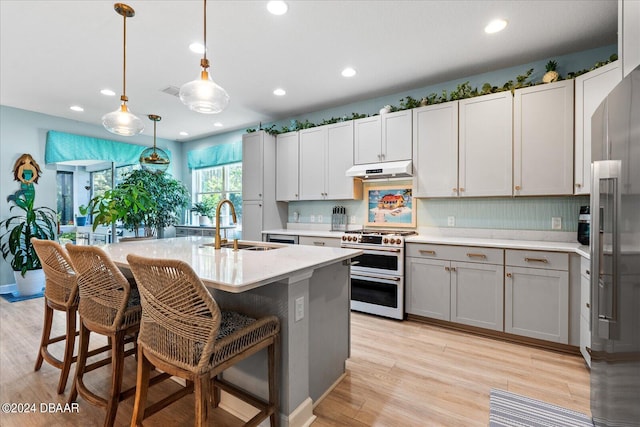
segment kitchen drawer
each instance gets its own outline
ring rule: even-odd
[[[424,258],[442,260],[451,260],[456,253],[456,248],[452,246],[415,243],[408,243],[406,246],[406,256],[409,257]]]
[[[411,257],[448,260],[466,262],[472,262],[503,265],[503,250],[501,249],[478,247],[455,246],[443,245],[420,244],[408,243],[406,250],[406,256]]]
[[[591,267],[590,263],[590,259],[584,258],[586,257],[581,257],[580,270],[580,272],[582,276],[588,278],[590,281],[590,271]]]
[[[215,235],[215,229],[205,229],[201,231],[201,235],[207,237],[214,237]],[[222,231],[220,232],[224,234],[224,232]]]
[[[502,265],[504,261],[504,251],[501,249],[478,247],[473,247],[455,246],[451,248],[451,252],[450,259],[455,261]]]
[[[178,227],[176,227],[176,237],[184,237],[188,236],[188,232],[187,229],[182,228]]]
[[[320,246],[329,247],[340,247],[341,242],[340,238],[325,237],[305,236],[299,236],[299,244],[304,245]]]
[[[568,271],[568,254],[560,252],[531,251],[519,250],[511,250],[506,250],[505,264],[508,266],[524,267],[542,269]]]

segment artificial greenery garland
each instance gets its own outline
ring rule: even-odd
[[[485,83],[480,89],[471,87],[469,81],[457,85],[456,89],[450,92],[443,90],[441,94],[431,93],[420,100],[407,96],[399,100],[399,106],[391,105],[387,107],[393,112],[416,108],[422,106],[431,105],[505,91],[513,91],[520,88],[542,84],[541,82],[536,83],[527,81],[535,69],[531,68],[523,74],[516,76],[516,80],[509,80],[501,86],[493,86],[489,83]],[[369,115],[352,112],[350,116],[332,117],[316,124],[306,120],[302,122],[298,120],[292,120],[290,126],[282,126],[278,131],[275,124],[265,127],[252,128],[246,129],[247,134],[261,130],[273,135],[295,131],[373,116],[378,114]],[[557,80],[564,80],[573,79],[583,74],[601,67],[618,59],[617,54],[612,54],[608,60],[596,62],[593,67],[575,72],[568,72],[566,79],[561,76]]]

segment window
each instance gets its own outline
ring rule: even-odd
[[[92,193],[91,198],[102,194],[107,190],[111,189],[111,168],[107,169],[91,172],[91,185]],[[123,180],[126,175],[139,167],[136,165],[128,165],[126,166],[116,167],[116,185]]]
[[[222,199],[229,199],[234,205],[237,217],[239,229],[242,221],[242,163],[238,162],[222,166],[218,166],[209,168],[197,169],[193,171],[193,203],[200,202],[208,202],[215,207]],[[232,220],[228,206],[224,205],[221,212],[221,223],[224,225],[231,224]],[[191,224],[197,224],[197,217],[192,213]]]
[[[73,184],[73,173],[71,172],[58,171],[56,174],[57,198],[57,211],[60,224],[71,224],[74,218],[73,205],[74,201],[73,196],[74,189]]]

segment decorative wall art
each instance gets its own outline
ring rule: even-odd
[[[403,227],[415,227],[416,223],[415,206],[413,202],[412,191],[412,185],[394,185],[389,186],[374,186],[366,188],[367,206],[367,219],[365,225],[370,226]]]

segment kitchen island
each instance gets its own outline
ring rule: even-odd
[[[276,314],[281,322],[280,409],[281,425],[295,427],[309,424],[314,420],[313,407],[345,374],[345,362],[349,355],[349,326],[350,312],[349,289],[350,259],[360,254],[360,250],[293,245],[267,244],[260,242],[239,242],[246,248],[235,251],[229,246],[215,251],[211,237],[181,237],[104,245],[103,248],[121,269],[128,269],[126,256],[130,254],[158,258],[179,259],[189,264],[211,292],[218,304],[225,309],[241,311],[253,316]],[[266,354],[258,353],[225,372],[225,379],[264,398],[268,397]],[[246,421],[254,415],[245,404],[224,394],[221,405],[225,409]]]

